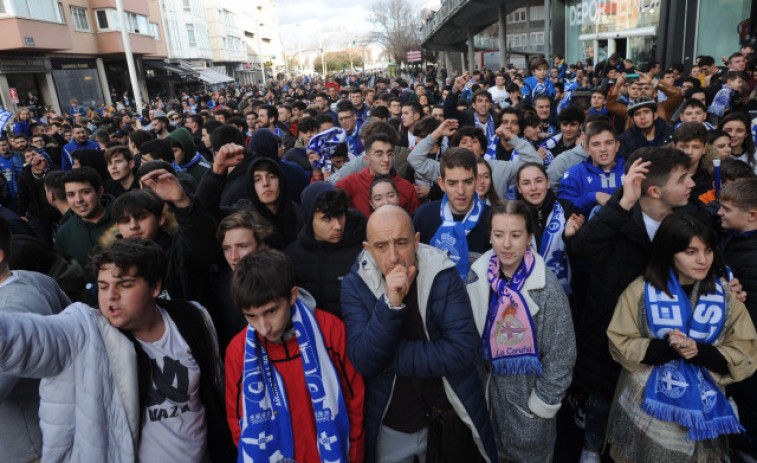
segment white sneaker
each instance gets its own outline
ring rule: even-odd
[[[579,463],[601,463],[601,456],[597,453],[583,448],[580,458]]]

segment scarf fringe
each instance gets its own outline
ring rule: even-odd
[[[641,407],[642,411],[655,418],[662,421],[673,422],[685,427],[692,429],[703,429],[706,425],[703,413],[698,410],[694,410],[663,403],[652,399],[646,398]]]
[[[523,375],[534,374],[541,377],[542,371],[542,365],[538,359],[531,356],[527,357],[511,358],[502,358],[491,361],[493,373],[496,376],[507,375]]]
[[[690,428],[687,435],[687,439],[696,441],[708,439],[713,439],[724,434],[739,434],[745,431],[745,428],[732,416],[716,418],[715,419],[706,423],[704,429]]]

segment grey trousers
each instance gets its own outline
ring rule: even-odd
[[[426,454],[428,434],[428,427],[415,433],[403,433],[382,425],[378,434],[376,450],[376,463],[412,463],[415,456],[417,456],[420,463],[425,463],[426,459]]]

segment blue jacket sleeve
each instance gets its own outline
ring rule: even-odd
[[[571,201],[582,213],[587,214],[596,205],[597,205],[595,192],[591,191],[587,192],[583,192],[581,181],[581,178],[577,175],[567,175],[560,183],[558,198],[565,199]]]
[[[462,281],[455,269],[448,269],[439,273],[434,282],[426,313],[426,325],[437,323],[437,327],[428,327],[429,341],[416,341],[400,340],[397,346],[397,352],[390,366],[391,371],[399,375],[417,378],[432,378],[463,373],[470,370],[480,338],[474,323],[469,297]]]
[[[365,377],[373,377],[386,370],[392,361],[400,341],[405,308],[399,309],[392,309],[386,303],[383,296],[376,299],[354,270],[342,281],[341,296],[341,303],[343,319],[347,332],[347,343],[348,355],[356,370]]]

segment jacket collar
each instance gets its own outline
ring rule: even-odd
[[[418,272],[416,278],[419,310],[425,325],[426,315],[426,307],[433,283],[437,275],[442,271],[449,268],[455,268],[454,264],[441,250],[425,244],[420,244],[416,254],[417,258]],[[363,250],[358,257],[358,274],[372,293],[378,299],[383,297],[386,291],[385,280],[375,261],[368,251]]]

